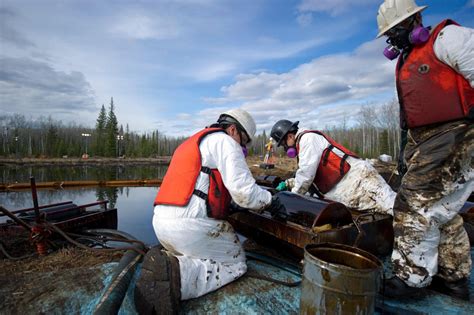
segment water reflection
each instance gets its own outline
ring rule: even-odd
[[[4,165],[0,166],[1,183],[25,182],[29,182],[31,176],[35,176],[36,182],[55,181],[94,180],[127,180],[150,179],[162,178],[164,176],[168,166],[166,165],[127,165],[103,165],[57,166],[35,166],[13,165]]]
[[[116,207],[118,210],[118,229],[129,233],[148,244],[156,244],[157,242],[152,226],[153,204],[157,189],[156,187],[131,187],[109,188],[99,187],[97,188],[85,188],[70,190],[38,190],[38,199],[40,205],[55,203],[70,200],[77,204],[84,204],[93,202],[97,200],[110,200],[109,207]],[[20,192],[4,192],[0,193],[0,205],[10,210],[14,210],[31,207],[33,206],[30,190]],[[5,217],[0,217],[0,222],[4,221]]]

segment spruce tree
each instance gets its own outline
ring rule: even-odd
[[[111,100],[105,128],[106,130],[106,155],[110,157],[116,157],[117,155],[116,147],[117,143],[118,127],[118,123],[117,118],[114,112],[115,108],[114,107],[113,96]]]
[[[94,149],[95,155],[102,156],[104,156],[105,150],[104,145],[104,141],[106,133],[107,113],[104,105],[102,105],[99,115],[96,122],[95,138],[95,142]]]

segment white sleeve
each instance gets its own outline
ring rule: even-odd
[[[329,143],[323,137],[313,133],[308,133],[300,137],[298,157],[299,158],[298,169],[295,176],[295,185],[292,190],[293,193],[304,194],[308,191],[313,181],[323,152]]]
[[[224,184],[228,190],[232,198],[239,206],[255,210],[263,209],[271,203],[271,194],[257,185],[249,169],[240,146],[236,141],[226,134],[222,134],[222,136],[214,137],[219,141],[209,141],[209,151],[222,177]]]
[[[435,54],[439,60],[452,68],[463,76],[470,84],[474,89],[474,29],[453,25],[448,25],[442,29],[435,41],[434,46],[434,50]]]

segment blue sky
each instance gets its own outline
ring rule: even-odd
[[[304,125],[321,128],[354,118],[361,106],[368,103],[378,105],[395,98],[394,64],[382,55],[385,39],[374,39],[377,33],[376,14],[382,0],[169,0],[113,1],[75,0],[1,0],[0,5],[0,113],[20,113],[33,118],[50,115],[54,118],[94,126],[100,105],[107,105],[113,95],[119,122],[137,131],[144,132],[157,129],[169,135],[187,135],[215,121],[220,111],[241,106],[254,116],[259,131],[269,130],[274,122],[283,118],[300,120]],[[429,5],[423,14],[425,25],[435,25],[448,16],[466,26],[474,27],[474,0],[419,1],[417,5]]]

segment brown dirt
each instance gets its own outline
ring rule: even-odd
[[[255,156],[247,157],[247,163],[251,171],[254,176],[269,175],[278,176],[284,179],[289,178],[294,176],[294,172],[296,172],[297,168],[297,164],[296,159],[292,159],[285,157],[280,158],[276,158],[275,165],[274,169],[264,169],[259,166],[263,163],[262,159]]]
[[[55,272],[66,269],[70,269],[78,267],[89,267],[119,260],[123,254],[122,252],[104,252],[90,251],[77,248],[64,248],[44,256],[35,256],[17,261],[5,259],[0,260],[0,268],[3,274],[15,275],[39,272]]]

